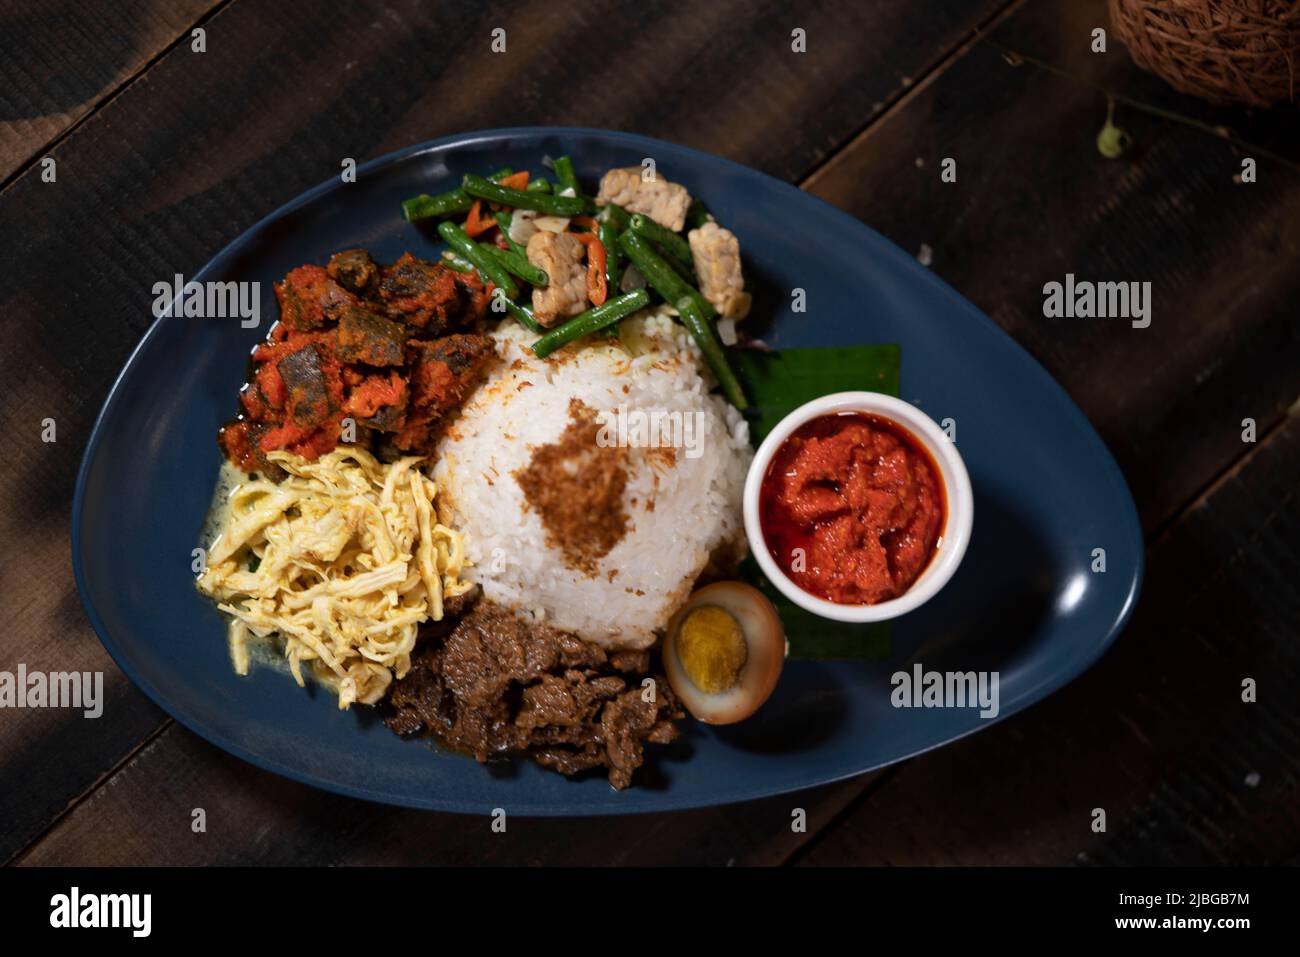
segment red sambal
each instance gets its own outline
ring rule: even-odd
[[[945,521],[945,498],[939,470],[928,452],[909,431],[889,419],[858,412],[823,415],[802,425],[781,445],[768,468],[761,487],[759,505],[762,533],[776,563],[798,586],[823,599],[842,604],[873,604],[900,596],[916,581],[935,553]]]

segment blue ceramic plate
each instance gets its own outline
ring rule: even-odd
[[[164,318],[150,328],[113,388],[89,441],[76,487],[72,532],[74,572],[87,614],[109,652],[132,681],[177,720],[219,746],[265,769],[343,794],[421,808],[478,813],[501,807],[520,815],[583,815],[659,811],[742,801],[834,781],[906,758],[991,725],[973,709],[895,709],[890,702],[890,674],[919,662],[928,670],[996,670],[1000,675],[1001,719],[1041,699],[1083,672],[1114,640],[1133,608],[1142,575],[1143,541],[1130,493],[1112,457],[1080,411],[1044,370],[984,315],[906,254],[863,224],[789,185],[723,159],[653,139],[609,131],[537,128],[490,131],[431,142],[364,165],[354,184],[325,183],[283,207],[228,246],[193,279],[261,281],[262,328],[242,330],[237,320]],[[266,666],[241,679],[231,672],[221,616],[194,590],[190,564],[219,463],[215,431],[233,412],[249,351],[277,314],[272,285],[293,267],[359,245],[388,262],[407,250],[430,256],[434,245],[399,215],[402,198],[452,187],[462,174],[510,166],[537,170],[543,156],[573,155],[583,181],[654,156],[663,175],[688,187],[740,238],[747,267],[761,285],[754,315],[776,347],[895,342],[902,345],[902,394],[937,419],[952,417],[976,495],[973,543],[955,577],[936,600],[895,624],[893,660],[874,663],[789,663],[773,699],[749,722],[718,730],[688,722],[682,740],[652,760],[629,791],[615,792],[599,776],[573,781],[523,762],[491,767],[392,735],[365,707],[340,712],[331,693],[298,689],[286,675]],[[806,289],[808,312],[791,313],[789,289]],[[1106,573],[1090,571],[1094,548],[1106,548]]]

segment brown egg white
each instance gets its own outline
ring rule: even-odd
[[[787,650],[783,626],[774,605],[755,587],[734,580],[712,584],[695,591],[670,621],[663,649],[664,670],[671,686],[687,710],[699,721],[711,724],[731,724],[748,718],[768,699],[777,684]]]

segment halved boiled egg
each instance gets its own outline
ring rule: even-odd
[[[787,650],[783,626],[774,605],[757,589],[743,582],[728,581],[712,584],[694,592],[669,623],[663,651],[664,670],[673,691],[696,719],[709,724],[731,724],[749,717],[767,700],[776,686]]]

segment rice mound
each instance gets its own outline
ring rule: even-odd
[[[740,495],[752,456],[746,422],[726,400],[709,394],[711,383],[694,342],[662,307],[623,321],[617,344],[588,340],[538,360],[528,347],[534,337],[511,322],[492,333],[500,357],[438,447],[434,472],[445,521],[462,532],[470,562],[462,577],[480,583],[486,598],[612,649],[649,647],[687,596],[702,570],[735,562],[745,551]],[[699,439],[670,453],[637,439],[624,444],[622,506],[626,521],[622,537],[587,570],[575,567],[524,492],[517,475],[528,468],[536,448],[556,445],[572,421],[573,399],[598,413],[689,413]]]

